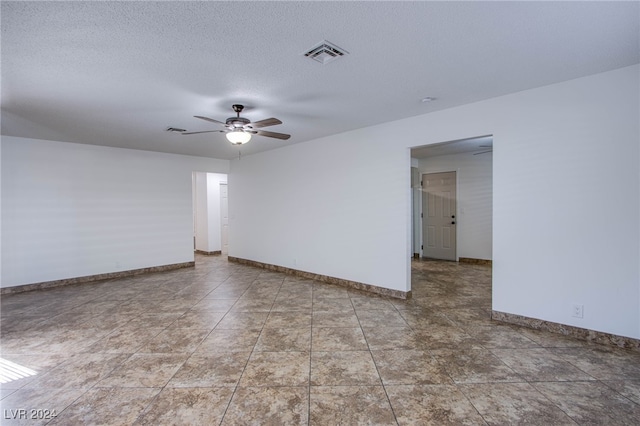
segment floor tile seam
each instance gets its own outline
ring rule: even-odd
[[[308,383],[307,390],[307,425],[309,425],[311,417],[311,394],[312,372],[312,357],[311,353],[313,352],[313,330],[314,330],[312,317],[311,319],[310,330],[310,341],[309,350],[310,348],[309,363]],[[313,308],[313,299],[312,301],[312,310]]]
[[[169,382],[173,377],[173,375],[165,384],[165,385],[159,388],[154,387],[148,388],[150,387],[133,387],[130,389],[160,389],[150,400],[140,412],[132,424],[136,424],[145,414],[146,416],[147,411],[152,405],[160,396],[161,393],[166,389]],[[181,368],[180,366],[176,371],[176,372]],[[175,377],[175,372],[174,375]]]
[[[590,380],[581,379],[579,380],[533,380],[525,379],[527,383],[532,385],[539,384],[544,384],[553,383],[560,384],[583,383],[590,384],[599,383],[606,386],[602,381],[596,379]]]
[[[26,383],[25,382],[25,386],[31,383],[46,377],[65,365],[65,364],[69,363],[74,356],[89,355],[87,354],[105,355],[101,353],[88,353],[78,352],[73,354],[55,367],[48,371],[44,375],[39,378]],[[129,359],[134,353],[127,352],[120,354],[107,354],[110,355],[124,355],[128,354],[129,356],[124,359],[120,363],[116,365],[107,373],[105,375],[90,386],[86,388],[88,390],[92,389],[96,384],[100,382],[113,373],[113,371]],[[82,388],[74,388],[77,389],[84,389]]]
[[[585,371],[576,364],[562,354],[555,350],[550,350],[551,353],[569,364],[581,372],[595,379],[600,381],[604,380],[597,377]],[[579,350],[583,348],[578,348],[573,347],[569,348],[550,348],[553,349],[564,349]],[[599,361],[597,365],[600,365]]]
[[[212,289],[204,295],[191,307],[189,311],[191,311],[195,305],[196,306],[199,303],[203,301],[209,294],[221,285],[222,284],[218,284],[215,288]]]
[[[66,410],[91,391],[95,389],[97,390],[102,389],[113,389],[117,388],[120,389],[123,387],[99,387],[98,384],[110,376],[117,368],[121,366],[129,359],[134,355],[130,353],[129,357],[128,357],[118,364],[113,367],[110,371],[97,381],[91,386],[86,389],[86,391],[81,393],[74,401],[69,404],[62,410],[58,413],[58,417]]]
[[[389,395],[386,387],[378,369],[378,367],[374,359],[374,365],[376,365],[376,371],[377,371],[380,378],[382,388],[392,413],[394,420],[398,426],[399,424],[398,417],[395,411],[394,406]]]
[[[311,384],[306,387],[315,388],[359,388],[363,387],[368,388],[382,388],[385,386],[382,384],[328,384],[330,385],[324,384],[320,385],[316,384]],[[286,385],[282,387],[287,387]]]
[[[158,333],[150,337],[145,342],[141,344],[132,352],[124,351],[126,352],[84,352],[87,353],[93,353],[114,354],[126,354],[128,353],[132,355],[139,352],[148,342],[152,340],[166,330],[166,328],[161,328],[163,329],[157,328],[159,329]],[[85,348],[88,349],[97,344],[103,340],[107,338],[112,334],[119,330],[115,329],[113,332],[106,335],[87,347]]]
[[[640,407],[640,402],[635,401],[632,399],[621,393],[621,392],[607,384],[607,381],[600,380],[596,380],[605,386],[609,389],[613,391],[617,394],[630,402],[636,406]]]
[[[398,425],[398,420],[390,398],[386,389],[383,382],[381,372],[380,374],[379,368],[376,362],[372,351],[363,329],[360,320],[356,313],[356,317],[359,325],[362,332],[365,337],[365,341],[367,345],[369,355],[372,361],[375,368],[378,379],[383,390],[388,403],[395,421]]]
[[[6,389],[6,388],[3,390],[10,391],[9,393],[0,398],[0,401],[2,401],[7,398],[9,397],[19,390],[20,389]],[[4,405],[3,403],[2,405]]]
[[[574,368],[581,373],[589,377],[593,380],[587,380],[589,381],[600,380],[587,372],[580,368],[576,365],[554,353],[551,351],[547,351],[552,355],[558,357],[561,361],[565,362],[573,368]],[[488,350],[495,356],[502,361],[502,360],[498,355],[493,352],[493,350],[498,350],[501,348],[493,348]],[[520,350],[520,348],[515,348],[517,349],[512,349],[515,350]],[[517,373],[521,376],[523,375],[521,374]],[[539,348],[535,348],[533,349],[537,349]],[[512,370],[514,369],[510,367]],[[527,349],[522,349],[525,350]]]
[[[436,357],[434,353],[433,354],[433,349],[430,349],[425,347],[425,349],[418,349],[418,350],[426,352],[430,355],[431,358],[436,364],[442,368],[449,379],[451,383],[455,385],[456,383],[453,377],[447,368],[445,363]]]
[[[16,391],[23,390],[23,389],[27,390],[29,390],[25,388],[27,385],[33,382],[38,379],[33,379],[26,381],[27,382],[21,384],[20,387],[14,388],[9,387],[7,388],[0,387],[0,389],[7,390],[13,390],[15,392]],[[56,389],[54,388],[53,388],[51,389]],[[5,398],[0,399],[1,400]]]
[[[258,337],[255,342],[242,370],[234,387],[231,395],[222,415],[220,419],[220,425],[223,424],[225,418],[228,410],[235,396],[236,392],[240,386],[241,380],[252,357],[260,335],[264,327],[264,323],[263,326],[260,330]]]
[[[65,406],[63,409],[58,412],[56,412],[56,419],[70,407],[74,405],[77,402],[83,397],[89,393],[89,391],[93,389],[93,387],[88,389],[87,389],[83,392],[76,398]],[[46,423],[48,424],[50,423],[55,420],[53,419]]]
[[[558,404],[553,401],[543,393],[535,386],[533,384],[529,383],[529,385],[546,400],[561,411],[570,419],[578,424],[580,424],[579,419],[576,419],[572,416],[566,411]],[[611,417],[605,413],[605,415],[611,419]]]
[[[260,352],[255,350],[255,349],[265,327],[264,326],[271,312],[270,310],[262,325],[259,330],[258,336],[252,348],[243,368],[241,373],[238,378],[238,380],[230,401],[231,402],[235,393],[237,389],[240,385],[243,375],[244,376],[247,367],[255,352],[256,353]],[[244,330],[247,328],[245,327],[240,330]],[[227,411],[225,410],[225,416]],[[224,420],[224,414],[222,418]]]
[[[470,397],[464,390],[461,386],[465,384],[459,384],[454,382],[454,385],[461,394],[465,397],[468,402],[474,409],[487,425],[490,424],[489,422],[474,403],[473,402]],[[485,383],[488,384],[493,384],[491,383]]]
[[[521,379],[525,382],[527,382],[526,378],[521,374],[516,371],[511,367],[503,360],[495,354],[490,350],[483,347],[483,350],[487,351],[490,355],[496,359],[505,367],[510,371],[516,376]]]
[[[517,380],[513,379],[503,380],[496,380],[474,381],[459,381],[453,380],[455,385],[459,386],[474,385],[488,385],[511,384],[526,384],[530,385],[531,383],[525,379],[521,377]]]

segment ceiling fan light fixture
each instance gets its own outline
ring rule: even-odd
[[[237,128],[232,131],[225,134],[228,141],[234,145],[241,145],[249,142],[251,138],[251,134],[247,132],[240,128]]]

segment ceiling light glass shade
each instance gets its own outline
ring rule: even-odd
[[[231,143],[235,145],[239,145],[247,143],[251,138],[251,134],[246,132],[241,129],[236,129],[232,131],[227,133],[226,132],[226,137]]]

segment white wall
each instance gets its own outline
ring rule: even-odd
[[[408,218],[410,206],[410,194],[409,149],[399,149],[364,129],[268,152],[232,161],[229,177],[229,208],[230,230],[229,255],[403,291],[408,291],[410,247],[406,244],[410,238]]]
[[[184,262],[193,260],[192,171],[199,170],[226,173],[229,161],[114,148],[2,136],[0,148],[2,152],[2,283],[4,287]]]
[[[640,225],[639,70],[638,65],[613,71],[321,139],[232,161],[230,176],[231,255],[396,289],[409,289],[410,219],[410,147],[489,134],[494,136],[493,171],[493,309],[640,339],[640,271],[638,266]],[[572,303],[584,303],[584,319],[572,318]],[[400,140],[395,137],[398,128],[411,128],[413,133]]]
[[[473,153],[460,153],[462,154],[437,156],[419,160],[420,174],[456,171],[457,183],[457,218],[456,222],[457,240],[457,257],[462,257],[480,259],[492,259],[492,154],[473,155]]]

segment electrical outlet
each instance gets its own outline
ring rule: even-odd
[[[572,316],[578,318],[583,318],[584,314],[584,305],[580,304],[575,304],[573,305]]]

